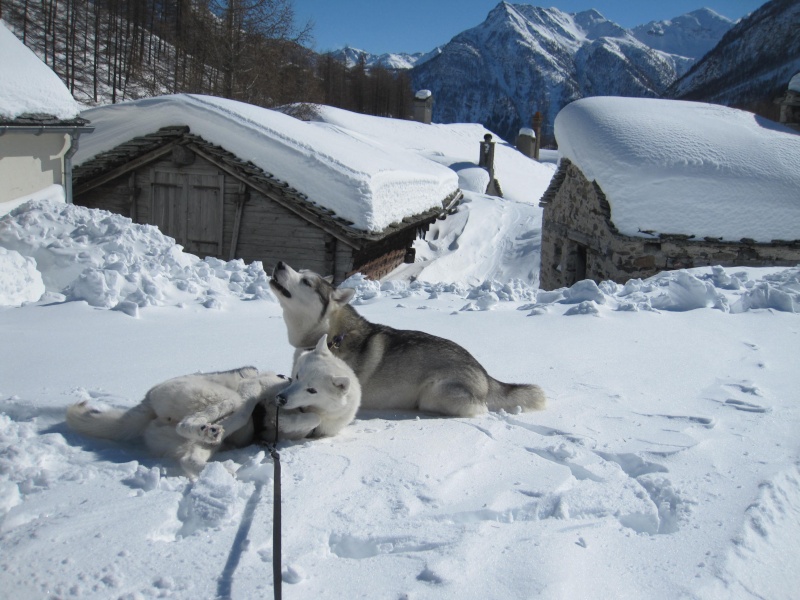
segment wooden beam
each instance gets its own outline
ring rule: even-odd
[[[237,207],[232,232],[232,238],[229,256],[229,260],[234,260],[235,258],[240,232],[243,210],[244,206],[247,201],[248,197],[247,187],[244,182],[240,182],[239,187],[239,196],[237,199]]]
[[[158,159],[167,154],[171,153],[173,147],[179,144],[180,140],[173,140],[173,141],[150,152],[136,158],[112,170],[91,179],[73,190],[73,195],[76,196],[89,191],[121,176],[148,163]]]

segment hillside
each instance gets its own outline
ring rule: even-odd
[[[772,100],[784,92],[789,81],[800,69],[800,4],[795,0],[770,0],[730,30],[713,50],[701,59],[689,72],[666,91],[664,97],[712,102],[751,109],[770,116],[769,110],[775,111]]]

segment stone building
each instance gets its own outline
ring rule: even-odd
[[[584,279],[624,282],[632,278],[645,278],[661,271],[714,265],[729,266],[792,266],[800,263],[800,138],[779,128],[767,126],[753,115],[723,107],[674,101],[610,98],[581,99],[565,108],[556,119],[556,132],[563,157],[548,189],[540,201],[543,211],[540,283],[542,289],[558,289]]]
[[[800,71],[792,77],[784,95],[776,101],[780,104],[780,122],[796,130],[800,131]]]

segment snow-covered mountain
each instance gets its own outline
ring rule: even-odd
[[[427,61],[440,53],[440,47],[426,53],[388,53],[377,55],[359,49],[348,47],[330,53],[336,58],[341,61],[349,68],[355,67],[363,58],[366,68],[377,66],[392,70],[408,70]]]
[[[651,48],[670,54],[686,57],[697,60],[701,58],[714,47],[734,24],[731,20],[707,8],[703,8],[669,20],[654,21],[635,27],[631,31],[634,37]]]
[[[718,45],[693,66],[689,72],[666,91],[667,97],[707,101],[736,106],[752,106],[758,103],[771,103],[772,99],[784,92],[789,81],[800,69],[800,3],[796,0],[771,0],[742,20],[726,33]]]
[[[442,48],[440,54],[411,70],[416,89],[429,88],[435,95],[434,120],[441,122],[480,122],[507,139],[514,139],[519,128],[530,125],[532,116],[537,110],[543,113],[546,134],[559,110],[570,101],[586,96],[603,95],[655,97],[677,79],[683,61],[661,51],[657,51],[641,42],[628,30],[608,20],[595,10],[570,15],[557,9],[502,2],[491,11],[483,23],[458,35]]]

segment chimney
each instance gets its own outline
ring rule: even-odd
[[[533,128],[535,135],[535,145],[534,154],[533,158],[538,161],[539,159],[540,148],[541,138],[541,131],[543,119],[542,115],[540,111],[536,111],[532,119],[533,123]]]
[[[433,98],[432,91],[425,89],[417,91],[413,103],[413,119],[418,122],[426,124],[431,124],[432,120]]]
[[[536,134],[532,128],[521,128],[517,136],[515,143],[516,147],[521,153],[530,158],[535,158],[536,144],[537,137]]]

